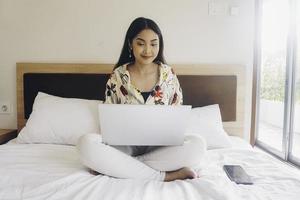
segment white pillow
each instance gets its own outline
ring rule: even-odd
[[[89,133],[100,133],[100,129],[98,117],[98,104],[103,102],[96,100],[90,100],[71,98],[65,98],[54,96],[39,92],[34,101],[32,112],[24,128],[20,132],[17,138],[17,143],[43,143],[76,145],[79,137],[84,134]]]
[[[230,139],[226,132],[224,131],[219,106],[218,104],[213,104],[215,105],[211,105],[202,107],[193,108],[191,112],[191,117],[186,131],[186,135],[193,134],[199,135],[203,137],[206,141],[207,145],[207,149],[223,148],[230,147],[231,147],[231,144]]]

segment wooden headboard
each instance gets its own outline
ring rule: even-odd
[[[104,97],[105,85],[109,75],[112,72],[113,64],[70,64],[48,63],[17,63],[17,101],[18,131],[24,126],[32,110],[32,105],[37,92],[39,91],[58,96],[66,97],[103,100]],[[228,134],[243,137],[244,131],[244,115],[245,67],[238,65],[225,65],[189,64],[187,65],[182,64],[178,65],[171,65],[175,71],[182,87],[184,99],[184,103],[196,107],[214,104],[219,104],[221,112],[224,127]]]

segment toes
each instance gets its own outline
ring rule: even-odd
[[[193,170],[188,168],[187,171],[187,175],[189,179],[193,179],[198,177],[198,174]]]

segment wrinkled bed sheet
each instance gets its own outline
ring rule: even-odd
[[[163,182],[119,179],[101,175],[95,176],[90,174],[86,168],[80,164],[76,148],[73,146],[44,144],[17,144],[13,142],[4,145],[0,145],[0,200],[13,199],[34,199],[38,200],[45,199],[68,199],[72,200],[81,199],[110,199],[151,200],[156,199],[185,200],[202,199],[229,200],[242,199],[246,200],[259,199],[286,200],[299,199],[300,195],[300,170],[290,166],[258,150],[253,149],[245,142],[237,138],[231,138],[234,144],[233,148],[210,150],[207,153],[205,159],[197,171],[200,177],[192,180],[176,181],[165,183]],[[246,171],[253,179],[254,185],[238,185],[230,181],[221,167],[225,164],[238,164],[243,166]],[[126,167],[121,162],[119,167]]]

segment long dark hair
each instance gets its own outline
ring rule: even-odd
[[[154,60],[155,63],[161,63],[166,64],[163,52],[164,48],[163,38],[161,32],[160,28],[158,26],[153,20],[142,17],[139,17],[134,20],[130,25],[127,31],[124,42],[120,57],[119,58],[118,62],[115,64],[114,69],[118,67],[127,63],[131,63],[135,62],[135,59],[131,49],[130,48],[130,44],[131,46],[133,40],[137,35],[138,34],[145,29],[150,29],[156,33],[158,35],[159,39],[159,51],[157,56]],[[131,57],[129,56],[131,53]]]

